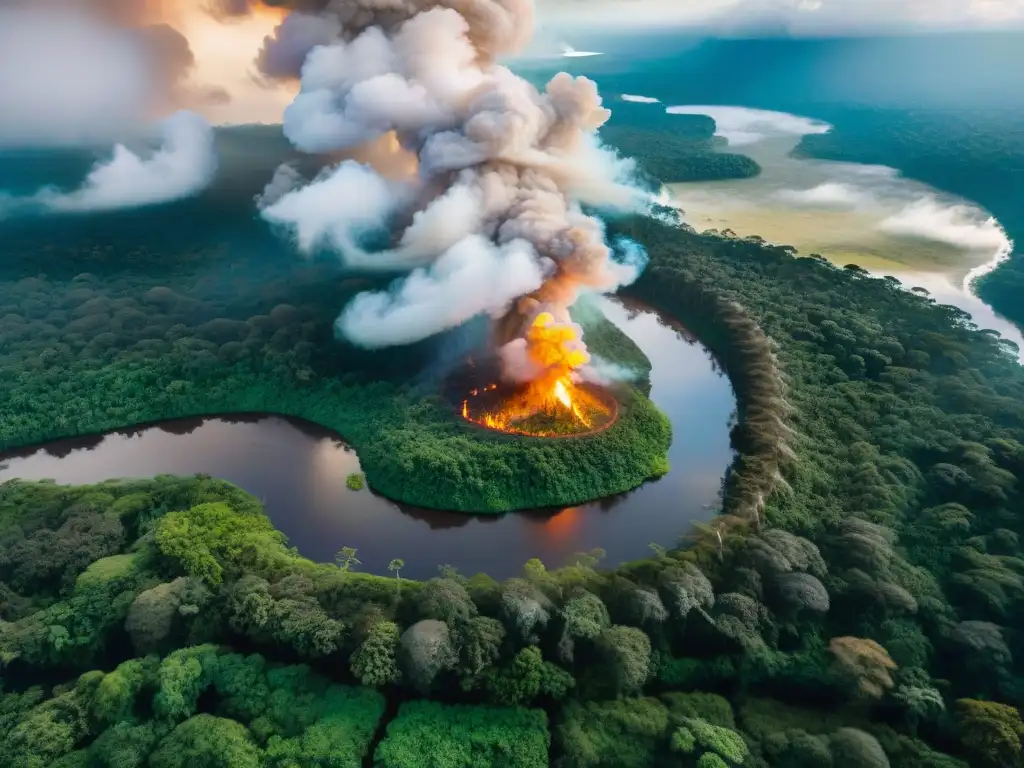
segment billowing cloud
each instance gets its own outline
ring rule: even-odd
[[[390,184],[369,167],[348,160],[309,185],[277,197],[276,201],[264,208],[262,214],[267,221],[286,228],[294,234],[300,249],[308,253],[321,248],[334,249],[342,253],[357,251],[360,234],[380,229],[396,206],[396,195]],[[274,181],[282,185],[286,180],[279,175],[291,176],[292,186],[297,179],[290,173],[279,169]]]
[[[545,278],[543,267],[531,244],[521,239],[498,245],[479,235],[471,235],[461,240],[444,252],[428,267],[418,268],[396,284],[391,291],[359,294],[338,321],[338,329],[344,336],[365,347],[373,348],[409,343],[460,325],[477,315],[486,312],[499,314],[518,298],[540,288]]]
[[[332,43],[340,39],[341,25],[337,20],[330,18],[326,19],[316,15],[296,12],[288,15],[265,40],[257,58],[258,69],[265,75],[272,78],[299,78],[306,58],[315,47]]]
[[[189,196],[205,188],[215,173],[217,165],[212,128],[204,118],[193,113],[180,112],[167,119],[160,126],[162,146],[149,156],[138,154],[122,145],[116,146],[110,159],[95,166],[79,190],[69,193],[45,191],[38,194],[35,199],[55,211],[64,212],[96,211],[138,207],[172,201]]]

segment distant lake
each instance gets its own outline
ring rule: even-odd
[[[59,441],[0,457],[0,478],[51,479],[64,484],[87,484],[111,478],[204,473],[230,481],[260,499],[273,523],[305,557],[327,563],[342,546],[356,547],[364,571],[385,574],[388,561],[398,556],[407,562],[403,574],[413,578],[433,577],[439,565],[450,564],[466,575],[484,571],[498,579],[518,574],[526,560],[538,556],[550,569],[567,563],[575,553],[598,547],[607,550],[606,566],[647,556],[650,542],[671,546],[691,528],[692,521],[710,519],[718,500],[723,476],[733,457],[727,433],[736,402],[730,385],[708,352],[684,330],[650,308],[605,301],[602,305],[607,317],[625,331],[653,362],[651,398],[671,420],[673,431],[669,474],[629,493],[576,507],[488,516],[412,508],[394,503],[368,490],[352,491],[344,485],[348,474],[360,471],[358,455],[338,435],[310,423],[269,415],[233,416],[178,420],[92,437]]]

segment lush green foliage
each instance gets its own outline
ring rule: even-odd
[[[732,437],[740,455],[728,479],[722,514],[685,550],[664,551],[613,571],[598,570],[599,552],[553,572],[536,560],[507,582],[450,572],[424,583],[358,574],[354,553],[340,553],[337,565],[315,565],[290,552],[251,497],[218,480],[162,478],[75,488],[14,481],[0,487],[0,658],[4,662],[0,720],[0,763],[7,765],[358,765],[367,756],[389,697],[443,699],[401,706],[374,758],[383,765],[424,765],[424,742],[452,765],[556,761],[567,766],[792,766],[952,768],[1020,763],[1024,592],[1020,480],[1024,472],[1024,375],[1006,344],[973,328],[961,312],[900,289],[895,283],[756,242],[705,236],[647,219],[614,224],[647,244],[653,262],[632,292],[680,317],[716,352],[736,387],[740,408]],[[241,325],[194,326],[197,307],[157,320],[120,314],[135,305],[107,295],[108,282],[85,276],[52,288],[40,277],[10,284],[18,297],[6,315],[1,427],[8,442],[126,421],[146,408],[168,415],[220,407],[284,410],[347,429],[357,442],[378,429],[382,448],[359,444],[371,484],[383,489],[424,476],[416,468],[438,467],[459,480],[430,491],[441,507],[508,492],[528,470],[542,490],[514,490],[536,500],[600,465],[587,440],[534,443],[468,435],[445,404],[396,385],[388,368],[398,357],[367,359],[322,337],[328,315],[305,290],[268,280],[260,315],[251,315],[245,285],[232,285]],[[609,434],[632,460],[668,437],[640,400]],[[88,302],[104,317],[159,343],[97,349]],[[204,341],[232,328],[245,352]],[[184,300],[156,291],[153,317]],[[472,472],[483,465],[495,473],[493,485]],[[60,329],[87,320],[70,338]],[[549,717],[554,745],[545,755]],[[239,352],[228,373],[221,360]]]
[[[0,737],[0,755],[5,766],[79,765],[227,768],[273,766],[326,765],[355,768],[362,765],[384,709],[384,698],[372,690],[335,685],[304,666],[269,665],[262,656],[233,654],[210,644],[177,650],[161,660],[155,656],[123,662],[109,673],[91,672],[81,675],[74,683],[53,689],[52,697],[44,701],[40,687],[4,696],[0,710],[13,721]]]
[[[382,768],[474,768],[486,766],[515,766],[519,768],[542,768],[548,765],[548,749],[550,740],[545,712],[536,710],[457,706],[446,706],[432,702],[421,701],[403,704],[396,717],[388,726],[386,736],[376,750],[375,763]]]

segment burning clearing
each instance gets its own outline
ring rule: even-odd
[[[541,437],[581,436],[601,431],[615,422],[619,406],[611,394],[592,384],[580,382],[580,371],[591,359],[579,341],[579,326],[571,323],[558,323],[550,313],[540,312],[525,335],[525,347],[530,373],[524,381],[512,382],[501,378],[491,364],[478,369],[475,363],[470,364],[471,375],[458,378],[453,400],[458,403],[461,394],[460,414],[463,418],[481,426],[504,432]]]
[[[462,402],[460,412],[464,419],[484,427],[508,433],[540,437],[558,437],[581,436],[602,431],[613,424],[618,414],[618,403],[610,393],[590,384],[576,384],[569,380],[559,380],[547,391],[532,383],[516,388],[492,383],[481,388],[472,388]]]

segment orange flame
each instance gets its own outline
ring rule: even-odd
[[[529,361],[539,374],[522,389],[500,404],[499,408],[480,413],[472,413],[469,398],[462,403],[462,418],[495,430],[539,436],[556,436],[581,433],[592,429],[596,416],[602,428],[612,421],[615,413],[599,398],[576,385],[575,371],[590,361],[581,339],[579,327],[570,323],[559,323],[550,312],[540,312],[525,333]],[[497,384],[493,383],[470,391],[470,398],[497,389]],[[523,422],[541,414],[548,418],[528,423]]]

